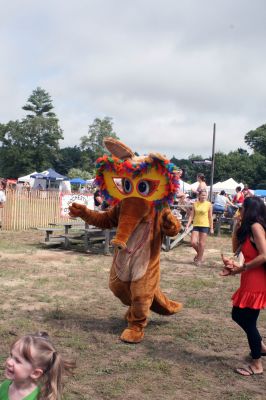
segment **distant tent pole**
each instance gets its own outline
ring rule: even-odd
[[[210,191],[210,201],[212,201],[213,183],[214,178],[214,174],[215,156],[215,145],[216,127],[216,123],[214,123],[213,128],[213,137],[212,152],[212,156],[211,173]]]

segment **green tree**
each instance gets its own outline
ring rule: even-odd
[[[95,166],[96,159],[106,153],[107,151],[103,144],[103,139],[109,136],[114,138],[119,139],[113,129],[112,119],[108,117],[103,118],[105,119],[96,118],[90,126],[89,125],[88,136],[81,137],[81,144],[80,146],[83,151],[83,165],[86,165],[86,169],[92,172]]]
[[[6,178],[16,178],[20,176],[33,171],[35,166],[34,161],[31,156],[31,144],[26,135],[25,137],[25,132],[21,123],[17,120],[18,121],[11,121],[6,124],[0,124],[0,141],[1,145],[0,150],[0,175]]]
[[[266,124],[263,125],[254,130],[249,131],[245,136],[244,140],[248,145],[251,148],[256,152],[260,153],[265,156],[266,156]]]
[[[211,170],[210,165],[200,164],[195,164],[194,165],[193,160],[203,160],[202,156],[194,154],[190,155],[188,159],[178,159],[173,156],[171,159],[171,163],[172,162],[180,168],[184,170],[184,174],[182,177],[183,180],[190,183],[194,183],[196,181],[198,172],[199,173],[203,173],[205,175],[207,183],[209,183],[210,179]]]
[[[0,164],[2,171],[4,167],[4,173],[10,177],[16,177],[26,174],[35,170],[40,171],[48,168],[54,165],[59,158],[59,140],[63,138],[62,130],[59,126],[58,120],[52,111],[53,107],[49,94],[40,88],[37,88],[29,98],[27,104],[22,108],[30,113],[21,121],[11,121],[6,124],[0,124],[1,159]]]
[[[75,178],[80,178],[86,180],[92,179],[96,176],[92,174],[87,171],[76,168],[71,168],[68,173],[68,177],[72,179]]]
[[[28,99],[28,103],[24,106],[21,108],[32,113],[27,115],[28,118],[33,118],[37,116],[43,117],[44,116],[54,118],[57,116],[51,111],[54,108],[52,104],[51,97],[46,91],[39,87],[37,87],[32,93],[30,97]]]
[[[63,138],[63,133],[56,116],[51,110],[54,108],[49,94],[44,90],[38,87],[29,98],[27,104],[23,107],[23,109],[31,112],[21,123],[27,136],[31,141],[32,144],[31,149],[32,156],[35,160],[35,170],[40,171],[54,165],[59,156],[59,140]]]
[[[66,147],[59,150],[59,154],[58,158],[55,162],[54,164],[54,168],[55,170],[63,175],[68,175],[68,171],[73,168],[84,169],[86,170],[86,168],[83,168],[83,160],[82,156],[83,152],[82,151],[78,146],[73,146],[75,147]]]

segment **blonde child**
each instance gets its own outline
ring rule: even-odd
[[[56,350],[54,346],[51,342],[46,332],[40,332],[39,333],[26,335],[18,339],[11,345],[10,354],[5,364],[5,374],[6,380],[0,385],[0,400],[57,400],[61,399],[62,389],[62,375],[71,371],[75,366],[73,362],[64,360],[60,354]]]

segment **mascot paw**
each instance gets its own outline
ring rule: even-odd
[[[173,314],[179,312],[183,309],[183,304],[178,302],[172,301],[170,299],[170,303],[172,310],[172,312]]]
[[[170,210],[166,210],[164,214],[163,215],[163,227],[166,229],[170,229],[173,224],[173,219],[172,214]]]
[[[115,238],[111,240],[111,244],[116,248],[118,248],[118,250],[123,250],[127,248],[127,247],[126,243],[123,242]]]
[[[142,341],[144,337],[144,332],[142,328],[136,327],[129,327],[131,328],[126,328],[122,333],[119,339],[127,343],[138,343]]]
[[[86,205],[73,202],[69,207],[69,216],[75,218],[84,216],[85,212],[87,208]]]

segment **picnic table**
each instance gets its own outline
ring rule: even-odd
[[[64,241],[64,237],[63,234],[68,235],[71,228],[78,227],[85,227],[85,223],[83,222],[77,222],[79,223],[72,221],[74,222],[60,223],[50,223],[49,222],[48,227],[38,227],[36,228],[37,230],[45,232],[45,237],[44,242],[47,244],[54,244],[58,243],[59,244]],[[58,234],[61,233],[62,231],[62,234]],[[55,233],[56,235],[53,234]]]
[[[37,227],[36,229],[40,231],[46,232],[45,233],[45,242],[51,242],[51,239],[54,232],[62,232],[63,228],[41,227]],[[59,236],[53,236],[53,238],[59,238]]]
[[[109,254],[110,252],[110,243],[116,232],[116,228],[108,229],[101,229],[94,227],[89,227],[84,230],[85,235],[84,236],[84,247],[85,251],[92,249],[95,244],[100,243],[104,254]]]
[[[85,225],[85,223],[84,222],[80,222],[72,221],[74,222],[58,223],[49,223],[49,225],[54,226],[60,226],[64,227],[65,234],[68,234],[70,229],[76,227],[76,228],[80,227],[84,227]]]
[[[222,225],[228,225],[231,233],[233,230],[234,222],[234,218],[232,217],[228,217],[223,213],[225,212],[215,212],[213,213],[214,227],[214,233],[218,236],[220,236],[221,232],[221,229]]]
[[[107,255],[110,251],[110,242],[114,235],[115,235],[116,229],[102,229],[86,224],[82,220],[81,222],[73,221],[74,222],[58,223],[49,223],[49,227],[38,227],[37,230],[45,232],[45,237],[44,241],[45,245],[61,245],[63,248],[68,250],[73,248],[75,244],[76,245],[81,244],[83,250],[85,251],[96,250],[96,246],[99,252],[100,251]]]
[[[176,204],[170,207],[174,216],[180,220],[181,224],[181,228],[178,234],[174,237],[165,236],[162,245],[162,249],[165,251],[169,251],[175,247],[182,242],[185,237],[191,234],[193,228],[191,225],[187,230],[186,227],[187,223],[190,211],[191,211],[192,205],[190,204]]]

